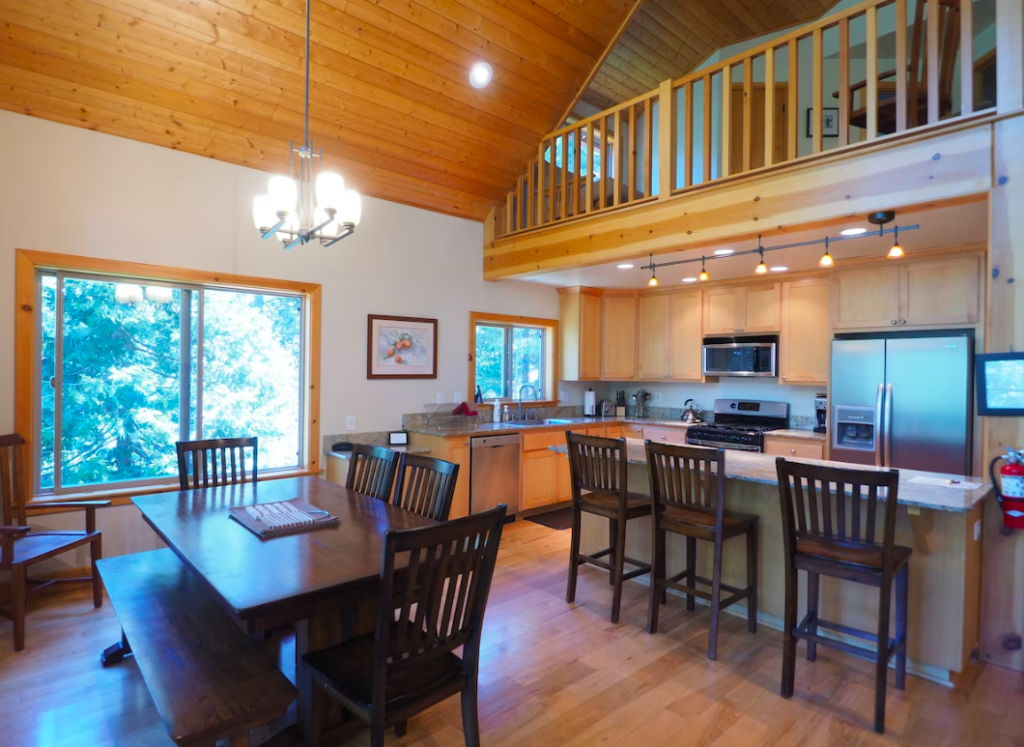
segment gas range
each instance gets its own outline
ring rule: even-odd
[[[763,451],[763,433],[788,427],[789,418],[788,403],[739,400],[717,399],[714,406],[714,418],[712,423],[689,426],[687,430],[687,444],[759,452]]]

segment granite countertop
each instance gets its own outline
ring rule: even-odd
[[[430,453],[430,449],[421,447],[397,446],[387,446],[383,447],[399,453],[414,454],[426,454]],[[349,459],[352,455],[352,451],[326,451],[326,456],[344,459]]]
[[[821,433],[817,433],[812,430],[790,429],[780,429],[765,433],[765,436],[781,437],[786,438],[793,438],[818,441],[823,442],[827,440],[826,434]]]
[[[541,429],[551,429],[576,425],[585,425],[592,426],[632,424],[663,427],[667,426],[685,428],[690,425],[677,420],[658,420],[645,418],[625,417],[618,418],[579,417],[575,418],[557,418],[569,422],[548,424],[543,422],[525,423],[515,421],[495,423],[490,421],[482,421],[471,425],[435,426],[428,425],[407,427],[406,431],[428,435],[444,436],[485,435],[494,433],[513,432]]]
[[[984,499],[993,494],[992,486],[982,478],[902,469],[900,475],[898,504],[957,513],[967,512]],[[760,453],[728,450],[726,456],[726,474],[728,478],[777,486],[776,457]],[[627,439],[627,457],[630,464],[647,465],[644,443],[636,439]],[[981,487],[968,490],[950,486],[921,484],[912,480],[921,477],[966,482],[981,483]],[[885,468],[822,460],[798,459],[793,461],[811,464],[843,468],[853,467],[866,470],[881,470]],[[568,448],[562,444],[548,448],[559,453],[566,453]]]

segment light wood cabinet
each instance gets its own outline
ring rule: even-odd
[[[652,296],[642,296],[638,302],[638,349],[637,372],[638,378],[646,380],[658,380],[670,378],[670,309],[671,303],[669,294],[661,294]]]
[[[638,357],[637,372],[638,378],[646,380],[675,380],[698,381],[702,379],[701,355],[702,347],[702,295],[700,291],[641,296],[638,303]]]
[[[780,330],[781,316],[781,290],[779,283],[723,288],[704,291],[703,331],[705,335],[731,335],[737,333],[776,332]]]
[[[702,381],[702,292],[676,292],[669,297],[670,364],[670,378],[674,380],[687,381]]]
[[[824,440],[795,438],[764,435],[764,453],[770,455],[777,456],[819,460],[824,458]]]
[[[644,427],[636,424],[627,424],[623,426],[623,437],[630,439],[635,439],[644,440]]]
[[[549,505],[559,500],[559,485],[560,463],[565,456],[547,450],[522,452],[522,492],[521,509],[528,510]]]
[[[946,326],[978,323],[980,316],[980,261],[977,255],[929,260],[911,260],[890,265],[837,272],[833,280],[832,324],[835,330],[845,330],[901,327]]]
[[[813,278],[784,283],[782,287],[782,318],[779,348],[779,382],[789,384],[827,384],[830,364],[829,296],[830,286],[828,278]]]
[[[565,381],[596,380],[601,379],[602,313],[601,290],[577,287],[573,288],[559,289],[559,349],[560,379]]]
[[[606,292],[602,298],[602,319],[601,352],[602,356],[601,379],[623,381],[636,378],[637,338],[637,294],[633,292],[628,293]]]
[[[468,437],[454,437],[444,439],[444,459],[460,466],[449,519],[461,518],[469,515],[470,459],[470,442]]]
[[[678,445],[686,445],[686,428],[662,427],[645,427],[643,431],[643,436],[645,440],[650,440],[657,443],[664,443]]]

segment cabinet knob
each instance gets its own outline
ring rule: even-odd
[[[784,375],[782,377],[783,380],[786,380],[788,376]]]
[[[795,448],[791,448],[791,454],[794,454],[795,456]]]
[[[631,373],[630,378],[634,378],[634,376],[636,375],[632,374]]]
[[[892,320],[891,323],[892,325],[896,325],[897,324],[897,320]]]
[[[662,437],[661,435],[661,440],[665,440],[666,438],[667,437],[663,435]]]
[[[902,325],[904,325],[906,324],[906,320],[905,319],[901,319],[899,323]]]

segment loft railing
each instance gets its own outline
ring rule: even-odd
[[[663,81],[659,89],[547,134],[500,212],[498,235],[507,235],[684,193],[697,186],[946,121],[961,119],[995,107],[995,47],[976,57],[973,0],[872,0],[805,26],[724,61],[714,63],[680,79]]]

